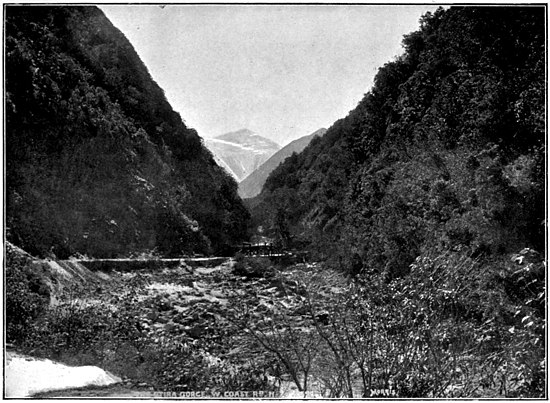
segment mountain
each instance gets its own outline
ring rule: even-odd
[[[259,167],[239,183],[239,195],[243,198],[250,198],[259,194],[269,174],[283,161],[294,153],[300,153],[311,141],[316,136],[322,137],[326,133],[326,129],[322,128],[309,135],[305,136],[293,141],[278,151]]]
[[[206,147],[212,152],[219,162],[238,182],[245,178],[276,152],[281,148],[278,144],[255,133],[247,129],[242,129],[237,131],[224,134],[214,138],[204,140]]]
[[[420,29],[403,39],[405,54],[379,68],[372,88],[349,114],[329,128],[323,137],[310,143],[301,153],[288,158],[269,175],[260,195],[247,201],[253,215],[252,228],[263,227],[262,235],[276,238],[283,246],[309,248],[318,259],[327,260],[337,267],[378,273],[388,281],[406,275],[422,256],[459,252],[497,261],[525,247],[544,251],[545,195],[545,9],[541,7],[451,7],[422,17]]]
[[[169,256],[193,253],[220,253],[226,246],[246,238],[248,214],[237,194],[237,184],[215,161],[212,155],[203,145],[196,131],[187,127],[169,104],[162,90],[153,80],[129,41],[96,7],[34,6],[9,6],[5,7],[6,190],[7,240],[37,256],[55,256],[62,258],[78,254],[93,257],[117,257],[145,253]]]

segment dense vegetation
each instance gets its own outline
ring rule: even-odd
[[[237,195],[237,185],[214,161],[195,131],[187,127],[173,110],[126,38],[110,23],[99,9],[92,7],[8,6],[6,10],[6,168],[7,232],[9,240],[35,255],[53,255],[64,258],[78,253],[98,257],[113,257],[145,252],[166,255],[219,252],[223,247],[245,237],[248,214]]]
[[[423,16],[419,30],[404,37],[404,54],[380,68],[373,87],[349,115],[335,123],[322,138],[314,140],[301,154],[291,156],[270,175],[260,196],[250,201],[254,224],[287,248],[308,248],[329,267],[355,276],[355,288],[333,308],[333,332],[319,333],[332,343],[344,395],[353,389],[345,377],[361,369],[370,383],[376,373],[379,382],[398,391],[398,396],[491,396],[484,386],[501,376],[498,396],[544,396],[544,303],[545,266],[539,253],[545,249],[545,10],[541,7],[453,7]],[[359,346],[371,336],[376,348],[386,351],[377,361]],[[526,264],[528,255],[538,257]],[[341,344],[344,339],[358,344]]]
[[[524,8],[452,7],[423,17],[420,30],[404,37],[405,53],[379,70],[372,89],[347,117],[335,123],[323,137],[312,142],[304,152],[287,159],[269,177],[260,197],[252,202],[254,223],[270,230],[272,235],[317,245],[323,255],[358,253],[365,268],[386,272],[389,277],[405,273],[417,256],[430,249],[450,250],[464,247],[477,256],[496,256],[526,247],[542,250],[544,246],[544,97],[545,93],[544,54],[544,9],[537,7]],[[343,237],[345,242],[330,242]]]

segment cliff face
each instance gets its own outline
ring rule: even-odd
[[[195,130],[186,127],[179,115],[172,110],[161,89],[153,80],[129,42],[96,7],[8,6],[6,10],[6,211],[8,240],[32,253],[42,255],[52,253],[62,258],[76,253],[109,257],[154,251],[167,255],[196,252],[207,253],[239,240],[245,236],[248,214],[237,194],[237,184],[215,162]]]

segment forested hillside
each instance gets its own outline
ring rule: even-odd
[[[283,248],[306,249],[327,268],[348,274],[350,291],[323,306],[323,294],[306,296],[318,334],[330,346],[322,354],[330,354],[339,377],[333,385],[342,386],[342,395],[353,397],[353,374],[360,371],[365,391],[377,384],[401,397],[546,397],[545,337],[546,333],[545,192],[545,7],[453,7],[423,16],[419,30],[404,37],[404,54],[379,69],[372,88],[348,116],[334,124],[322,138],[315,139],[301,154],[290,157],[271,174],[259,196],[246,202],[251,205],[254,227],[275,238]],[[317,318],[326,311],[330,330]]]
[[[62,258],[77,254],[99,257],[127,256],[131,253],[155,252],[164,255],[180,255],[184,253],[211,253],[244,238],[248,214],[237,194],[237,184],[215,162],[195,130],[188,128],[167,101],[162,90],[153,80],[129,42],[96,7],[7,6],[5,31],[6,111],[6,219],[8,240],[35,255],[53,255]]]
[[[544,250],[545,52],[544,9],[540,7],[452,7],[423,17],[420,30],[404,37],[404,54],[380,68],[373,87],[348,116],[334,124],[323,138],[317,139],[302,153],[289,159],[275,170],[268,179],[261,195],[252,201],[254,225],[261,225],[285,244],[297,246],[306,244],[319,251],[319,257],[335,259],[355,254],[356,269],[381,272],[389,279],[405,274],[418,256],[428,251],[466,249],[475,256],[498,256],[526,247]]]

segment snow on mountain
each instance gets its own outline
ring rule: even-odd
[[[212,139],[205,138],[204,143],[209,150],[213,153],[215,158],[219,165],[225,169],[239,182],[245,178],[281,148],[278,144],[247,129],[242,129],[237,131],[224,134]]]
[[[305,136],[293,141],[275,153],[259,167],[239,183],[239,195],[243,198],[252,198],[260,193],[265,182],[270,173],[282,162],[294,152],[299,153],[304,150],[314,137],[319,136],[319,137],[323,136],[327,129],[322,128],[309,135]]]

